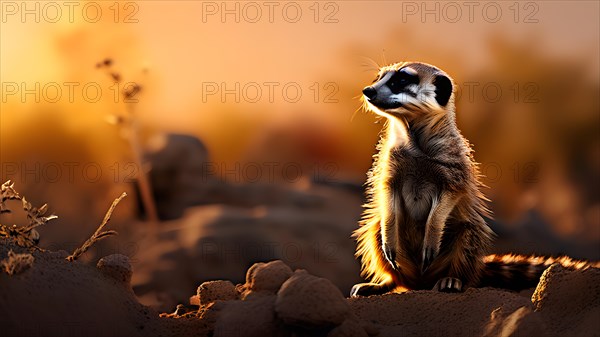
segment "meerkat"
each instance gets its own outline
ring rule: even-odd
[[[600,265],[563,257],[558,259],[512,255],[486,255],[495,235],[483,219],[492,215],[486,205],[488,201],[481,191],[480,173],[469,142],[461,134],[456,124],[453,80],[443,71],[429,64],[413,62],[382,67],[372,85],[365,87],[363,91],[364,108],[387,119],[367,181],[367,200],[359,228],[352,234],[357,240],[356,256],[362,261],[362,275],[372,282],[356,284],[351,291],[351,296],[379,294],[394,291],[429,289],[460,292],[469,287],[491,286],[519,290],[535,286],[544,269],[556,261],[566,267],[581,269]]]

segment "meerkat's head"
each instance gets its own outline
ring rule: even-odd
[[[401,117],[411,120],[422,117],[428,114],[449,113],[454,114],[454,97],[453,92],[454,86],[451,78],[443,71],[429,64],[413,62],[399,63],[381,68],[373,84],[363,89],[363,99],[368,109],[384,117]]]

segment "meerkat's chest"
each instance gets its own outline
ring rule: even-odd
[[[391,183],[394,187],[389,191],[395,194],[394,199],[402,201],[402,211],[409,215],[413,220],[422,221],[426,220],[432,207],[433,200],[438,197],[443,189],[443,173],[436,164],[424,158],[407,155],[395,157],[396,162],[390,175]]]

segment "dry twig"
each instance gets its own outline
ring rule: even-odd
[[[85,241],[83,245],[75,250],[71,255],[66,258],[69,261],[73,261],[80,257],[84,253],[96,242],[106,237],[119,234],[116,231],[110,230],[102,232],[102,230],[106,225],[109,221],[115,208],[122,199],[128,195],[124,192],[116,199],[115,199],[105,215],[104,219],[100,225],[94,233],[89,239]]]
[[[147,173],[144,168],[143,151],[140,139],[139,120],[134,110],[137,100],[136,95],[142,90],[142,86],[134,82],[126,82],[121,93],[122,99],[118,100],[122,103],[123,112],[119,114],[111,114],[106,118],[110,123],[118,125],[126,132],[129,145],[132,153],[133,159],[138,169],[136,176],[136,180],[138,184],[141,200],[147,215],[147,219],[156,226],[159,220],[156,202],[153,195],[152,185]],[[122,77],[120,73],[114,70],[112,59],[106,59],[96,64],[96,68],[105,70],[109,77],[121,87]]]
[[[34,207],[31,203],[27,201],[25,197],[20,196],[14,189],[14,184],[9,180],[0,186],[0,213],[11,213],[11,210],[6,207],[5,202],[8,200],[21,200],[23,209],[26,213],[29,221],[29,226],[19,227],[15,225],[9,226],[0,224],[0,237],[9,237],[14,239],[19,246],[24,247],[35,247],[39,241],[39,234],[35,229],[35,228],[45,224],[49,221],[58,218],[54,215],[44,216],[48,209],[48,205],[45,204],[38,208]]]
[[[5,201],[10,200],[20,200],[21,196],[14,190],[14,183],[12,183],[10,179],[0,186],[0,213],[8,213],[12,212],[6,207],[5,202]]]

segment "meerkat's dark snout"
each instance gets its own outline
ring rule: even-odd
[[[371,100],[371,99],[375,98],[377,94],[377,90],[371,86],[370,86],[363,88],[363,93],[367,99]]]

